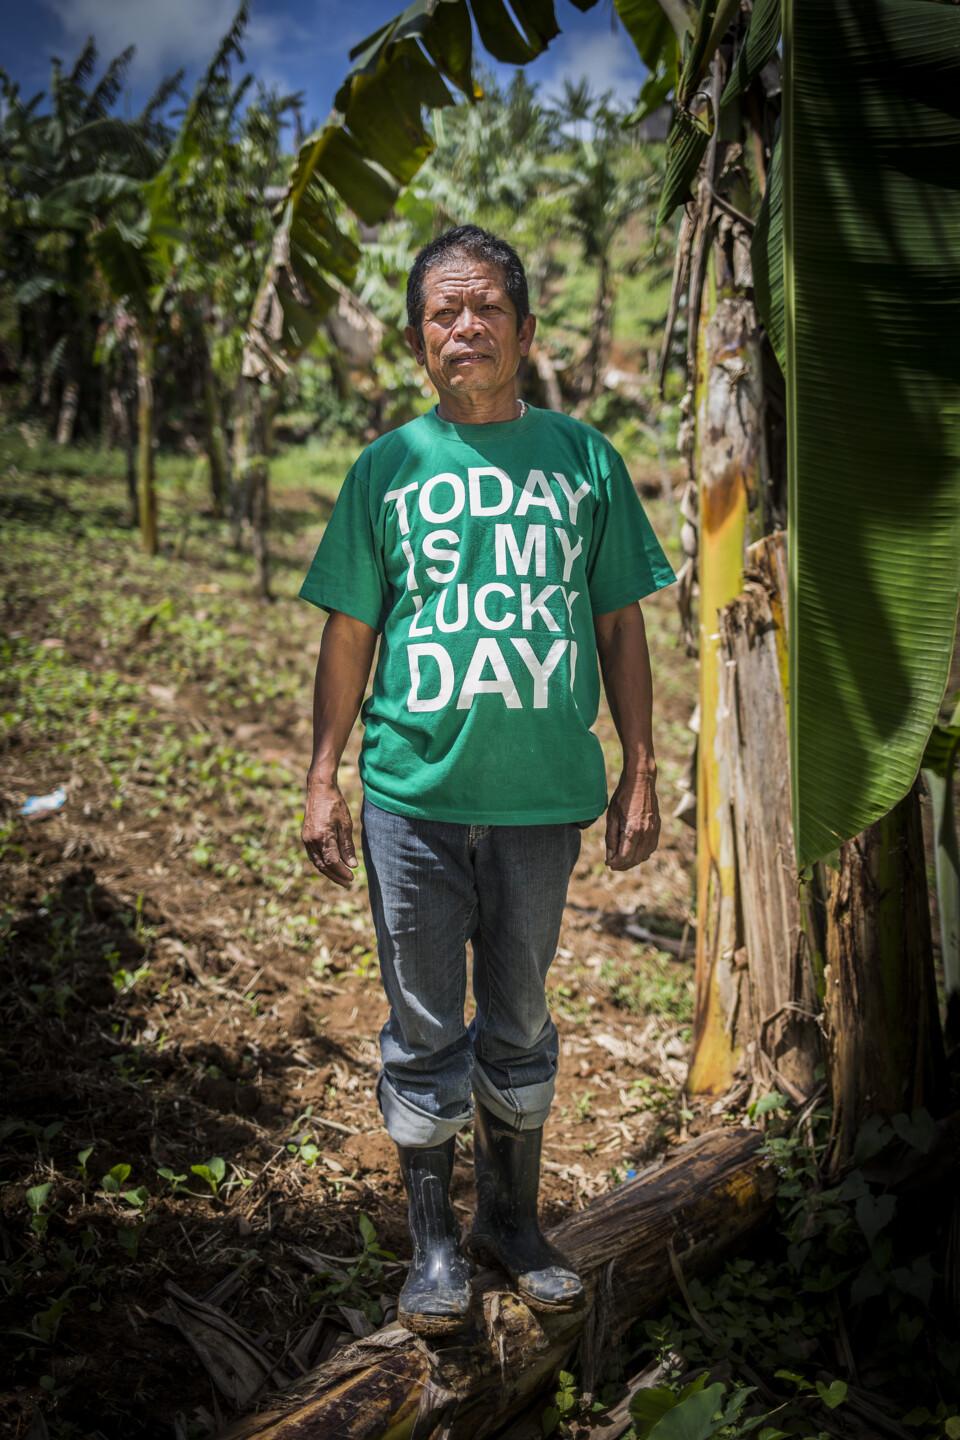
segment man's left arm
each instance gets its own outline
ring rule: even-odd
[[[652,677],[644,622],[639,604],[635,602],[594,618],[598,654],[608,703],[623,751],[622,775],[608,806],[606,830],[606,860],[613,870],[626,870],[647,859],[658,846],[660,819],[656,788],[657,771],[652,738]]]

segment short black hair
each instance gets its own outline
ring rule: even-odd
[[[529,300],[526,274],[518,254],[506,241],[475,225],[462,225],[447,231],[422,248],[417,255],[408,277],[406,299],[408,325],[421,333],[425,302],[424,292],[426,275],[433,266],[454,255],[463,255],[497,265],[502,272],[506,291],[516,310],[518,328],[529,313]]]

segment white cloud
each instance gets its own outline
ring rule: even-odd
[[[545,88],[552,98],[560,93],[564,80],[575,84],[586,78],[594,95],[612,89],[614,100],[624,105],[633,105],[645,73],[645,69],[629,37],[622,30],[585,36],[566,35],[557,43],[555,64],[547,76]]]
[[[131,75],[145,82],[178,68],[206,64],[236,14],[237,0],[45,0],[60,21],[69,40],[79,44],[92,34],[104,56],[114,55],[132,43],[137,48]],[[293,25],[284,17],[266,17],[252,14],[243,42],[248,58],[270,56],[289,38]]]

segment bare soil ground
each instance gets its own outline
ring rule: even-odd
[[[166,544],[158,560],[141,558],[123,521],[120,481],[90,465],[39,474],[21,459],[4,478],[6,671],[0,780],[4,950],[0,1237],[5,1364],[0,1382],[0,1428],[21,1435],[40,1411],[51,1436],[202,1436],[247,1402],[254,1383],[297,1375],[343,1341],[389,1320],[408,1248],[398,1170],[374,1100],[378,1030],[385,1016],[362,872],[352,892],[334,891],[311,870],[298,845],[303,774],[308,760],[310,686],[322,615],[293,597],[330,507],[329,478],[283,491],[275,503],[276,604],[252,600],[249,561],[230,551],[226,526],[198,512],[199,500],[168,478],[162,498]],[[602,823],[585,832],[550,987],[563,1047],[557,1098],[545,1135],[542,1211],[549,1222],[615,1184],[691,1133],[739,1115],[682,1094],[693,1010],[692,830],[670,817],[689,758],[696,668],[678,648],[674,593],[669,589],[644,604],[654,658],[663,833],[658,853],[639,870],[616,876],[604,867]],[[470,1134],[462,1134],[454,1201],[465,1222],[471,1213]],[[65,786],[66,805],[46,818],[20,818],[24,798]],[[649,511],[674,555],[675,515],[654,499]],[[598,726],[614,784],[619,750],[605,709]],[[357,814],[356,734],[343,771],[346,794]],[[205,1364],[199,1353],[213,1323],[222,1339]],[[640,938],[645,930],[667,939],[665,949]]]

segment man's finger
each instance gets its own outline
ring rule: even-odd
[[[609,865],[617,852],[621,841],[621,829],[622,819],[619,812],[615,806],[611,805],[608,809],[605,834],[606,860]]]
[[[353,878],[353,872],[342,860],[337,839],[329,832],[304,843],[311,861],[319,872],[327,878],[342,886],[349,886]]]
[[[340,857],[351,867],[356,867],[358,863],[352,836],[352,823],[349,821],[337,823],[337,832]]]
[[[320,867],[320,871],[323,875],[334,883],[343,888],[349,888],[352,883],[353,875],[351,871],[347,870],[341,864],[336,868],[324,866]]]
[[[642,826],[634,831],[626,827],[618,852],[610,862],[611,868],[618,870],[625,870],[643,862],[656,850],[659,837],[659,820],[650,825]]]
[[[610,862],[611,868],[619,870],[630,868],[637,863],[639,850],[643,837],[644,832],[625,823],[622,829],[618,846]]]
[[[325,872],[329,874],[331,878],[339,877],[342,882],[349,884],[352,879],[352,872],[342,858],[337,833],[328,833],[323,840],[321,849]]]
[[[353,878],[353,872],[344,865],[341,860],[335,861],[323,861],[315,862],[320,873],[338,885],[346,888],[351,885]]]

